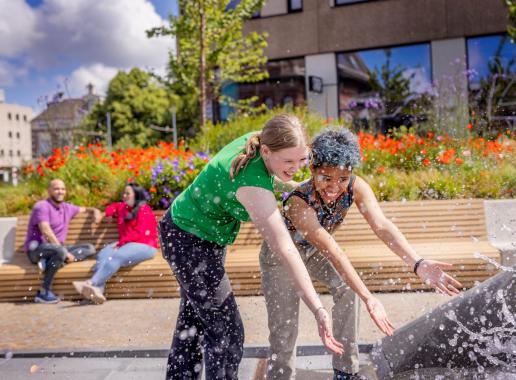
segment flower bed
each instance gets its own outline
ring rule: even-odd
[[[516,166],[515,141],[513,136],[499,136],[495,141],[471,136],[466,139],[454,139],[448,136],[429,133],[424,138],[402,129],[393,136],[374,135],[362,132],[358,134],[364,164],[356,171],[369,182],[380,200],[473,198],[512,198],[516,196]],[[28,213],[35,202],[45,197],[47,184],[51,178],[61,178],[67,184],[69,201],[80,205],[102,207],[111,202],[119,199],[124,185],[129,181],[137,181],[148,191],[150,205],[156,209],[167,208],[176,196],[190,184],[209,160],[208,154],[187,149],[182,142],[176,149],[172,143],[160,142],[156,147],[138,148],[109,152],[101,145],[80,146],[75,149],[56,149],[51,157],[24,168],[21,185],[16,188],[0,186],[0,215],[12,215]],[[301,181],[309,176],[306,168],[296,175],[296,180]]]

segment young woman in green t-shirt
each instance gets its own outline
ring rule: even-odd
[[[204,360],[207,379],[236,379],[243,352],[244,333],[243,326],[224,266],[225,246],[233,243],[238,232],[241,221],[253,221],[274,253],[278,255],[291,278],[300,296],[315,316],[321,338],[326,348],[337,354],[343,354],[342,345],[333,338],[328,312],[324,308],[312,284],[308,273],[284,223],[273,192],[274,177],[283,182],[291,181],[295,172],[307,162],[308,153],[306,132],[300,121],[294,116],[284,114],[276,116],[268,121],[261,132],[244,135],[226,146],[210,161],[194,181],[175,201],[160,223],[161,248],[164,256],[170,264],[180,285],[181,297],[180,309],[167,367],[167,379],[199,378]]]

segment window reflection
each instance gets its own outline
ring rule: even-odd
[[[429,44],[414,45],[337,54],[337,61],[339,92],[339,104],[340,116],[346,119],[352,120],[356,128],[373,129],[385,133],[388,129],[402,125],[409,126],[426,119],[425,111],[430,104],[432,95],[430,49]]]
[[[497,35],[472,38],[467,39],[468,59],[468,73],[470,93],[470,106],[471,114],[476,124],[485,129],[503,130],[508,127],[513,129],[516,125],[516,45],[512,43],[507,35]]]
[[[302,11],[303,7],[303,1],[301,0],[288,0],[288,8],[289,12],[295,12]]]
[[[305,64],[303,58],[286,60],[270,61],[267,64],[267,70],[270,76],[267,80],[256,83],[240,84],[238,87],[239,99],[247,99],[257,95],[257,105],[264,104],[269,108],[289,104],[299,106],[305,103]]]

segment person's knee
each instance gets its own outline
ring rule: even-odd
[[[112,257],[103,262],[102,265],[103,268],[111,273],[115,273],[116,272],[120,269],[121,266],[120,261]]]
[[[57,252],[47,260],[47,267],[50,267],[59,268],[63,266],[65,261],[64,257],[58,252]]]
[[[85,254],[88,256],[94,255],[96,252],[95,246],[92,244],[87,244],[85,248]]]

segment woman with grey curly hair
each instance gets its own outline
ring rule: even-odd
[[[311,276],[328,286],[334,301],[332,315],[335,338],[344,344],[344,355],[333,355],[334,380],[363,379],[357,372],[359,368],[357,336],[359,298],[366,304],[369,315],[383,333],[392,336],[393,328],[382,305],[369,291],[332,235],[342,224],[349,209],[354,202],[377,236],[396,254],[405,261],[424,282],[433,285],[437,290],[450,295],[457,294],[461,284],[442,271],[450,264],[420,258],[394,224],[385,217],[371,188],[363,179],[352,172],[361,162],[360,148],[355,135],[345,128],[322,130],[311,143],[310,179],[300,184],[284,201],[283,210],[284,220],[295,244]],[[294,376],[295,348],[298,326],[299,298],[290,280],[286,277],[279,261],[264,242],[260,254],[260,263],[262,274],[262,285],[268,313],[270,347],[267,374],[267,379],[289,379]]]

